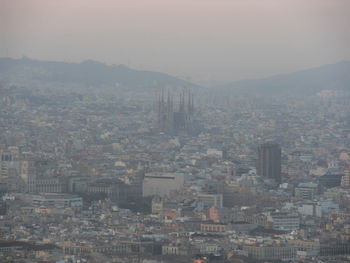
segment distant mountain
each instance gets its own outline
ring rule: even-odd
[[[21,83],[34,83],[55,84],[53,83],[71,84],[102,87],[100,86],[119,86],[129,88],[142,88],[175,87],[183,86],[190,87],[196,87],[196,85],[175,77],[162,73],[156,72],[135,70],[123,65],[108,65],[98,62],[90,60],[79,63],[56,62],[52,62],[35,60],[24,57],[20,59],[4,58],[0,58],[0,81],[12,83],[16,84]]]
[[[271,77],[259,79],[251,79],[239,81],[217,87],[214,88],[218,91],[231,92],[242,94],[262,96],[266,95],[267,96],[306,96],[313,95],[323,90],[342,91],[346,91],[350,92],[350,61],[343,61],[338,63],[319,67],[287,74],[273,76]]]

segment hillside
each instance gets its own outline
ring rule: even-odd
[[[156,72],[135,70],[122,65],[108,65],[98,62],[89,60],[81,63],[53,62],[35,60],[24,57],[20,59],[4,58],[0,58],[0,81],[15,84],[31,83],[52,84],[73,84],[98,87],[109,86],[118,86],[128,88],[146,88],[150,87],[154,88],[163,87],[178,87],[180,86],[195,87],[196,85],[175,77],[162,73]]]
[[[290,95],[294,96],[296,95],[305,96],[312,95],[324,90],[343,91],[350,91],[350,61],[343,61],[338,63],[319,67],[287,74],[273,76],[271,77],[259,79],[251,79],[239,81],[217,87],[214,87],[218,90],[226,92],[231,92],[248,95],[269,96],[283,96]]]

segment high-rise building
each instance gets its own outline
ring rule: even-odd
[[[280,184],[281,180],[281,148],[278,144],[270,142],[262,144],[258,148],[258,154],[257,169],[258,175],[259,175],[265,178],[273,179]]]

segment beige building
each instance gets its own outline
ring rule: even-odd
[[[223,195],[221,194],[198,194],[197,196],[197,200],[200,201],[202,201],[204,206],[206,207],[210,207],[214,206],[218,208],[222,208],[223,206]]]
[[[341,186],[345,188],[349,188],[350,186],[350,170],[345,170],[345,174],[346,175],[342,176],[341,181]]]
[[[155,196],[152,200],[152,214],[161,214],[163,211],[163,201],[161,197],[157,196]]]
[[[225,232],[226,230],[226,225],[224,224],[217,223],[213,223],[207,222],[209,223],[201,223],[200,226],[200,230],[203,232]]]

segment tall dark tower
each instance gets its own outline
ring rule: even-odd
[[[281,148],[278,144],[270,142],[262,144],[258,148],[258,152],[257,171],[258,175],[263,176],[261,177],[273,179],[280,184],[281,180]]]

